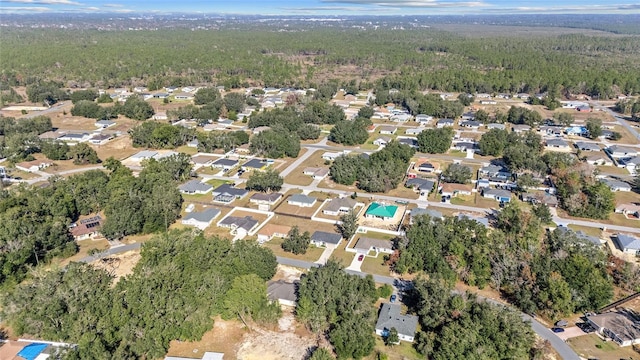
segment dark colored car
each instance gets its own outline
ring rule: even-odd
[[[364,255],[362,254],[358,256],[358,261],[363,261],[364,257]]]
[[[397,295],[393,294],[392,296],[391,294],[390,301],[392,303],[394,303],[396,301],[397,297]]]
[[[555,327],[551,329],[554,333],[560,333],[566,331],[563,328]]]

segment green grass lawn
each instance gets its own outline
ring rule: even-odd
[[[205,182],[213,187],[214,189],[223,184],[228,183],[230,182],[228,181],[221,180],[215,179],[211,179]]]
[[[640,356],[630,347],[622,348],[612,341],[604,341],[594,334],[590,334],[569,339],[567,342],[578,354],[584,358],[596,358],[602,360],[637,359]]]
[[[385,276],[389,276],[390,274],[389,266],[384,263],[384,254],[381,253],[375,258],[367,256],[364,259],[361,267],[361,271],[363,272]]]
[[[381,337],[376,335],[376,342],[374,352],[364,359],[371,360],[378,360],[378,353],[383,353],[387,355],[389,360],[416,360],[425,358],[422,356],[413,348],[413,344],[402,341],[399,345],[395,345],[390,347],[385,345]]]
[[[264,243],[263,246],[271,249],[276,256],[284,257],[294,259],[311,262],[314,262],[318,260],[324,249],[316,247],[312,245],[310,246],[305,254],[296,255],[292,253],[286,252],[282,249],[281,245],[285,239],[278,238],[274,238],[268,242]]]
[[[588,227],[578,225],[570,224],[569,223],[568,227],[573,230],[576,231],[581,231],[588,235],[592,236],[601,237],[602,235],[602,230],[598,228]]]

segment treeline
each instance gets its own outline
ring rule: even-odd
[[[392,141],[381,150],[372,154],[367,158],[361,154],[355,155],[342,155],[337,158],[330,167],[330,176],[335,182],[345,185],[352,185],[355,183],[359,189],[369,192],[386,192],[397,187],[403,179],[410,160],[415,152],[415,150],[407,145]]]
[[[2,81],[12,86],[34,84],[49,79],[57,80],[70,87],[111,87],[144,84],[153,90],[170,85],[188,85],[214,82],[229,87],[257,84],[272,86],[317,86],[340,66],[354,66],[360,70],[344,79],[345,84],[355,78],[371,81],[380,73],[393,73],[375,82],[386,89],[413,90],[431,89],[466,93],[487,92],[536,93],[556,89],[562,94],[585,94],[602,98],[610,98],[621,92],[626,94],[639,92],[640,80],[635,75],[639,69],[636,59],[640,51],[636,36],[620,37],[569,35],[538,37],[464,37],[433,29],[417,29],[401,31],[381,29],[370,31],[316,28],[312,31],[292,32],[226,30],[212,31],[169,30],[126,32],[14,29],[3,30],[5,49]],[[310,59],[314,65],[305,65],[300,56]],[[176,59],[176,52],[189,55],[184,58]],[[201,44],[216,44],[215,49]],[[333,77],[345,78],[342,73]]]
[[[4,117],[0,116],[0,157],[6,158],[13,163],[28,160],[34,160],[33,154],[41,152],[41,142],[38,136],[43,133],[52,130],[52,124],[50,118],[43,116],[38,116],[31,118],[17,120],[11,117]]]
[[[64,269],[38,273],[32,281],[20,285],[4,298],[3,310],[5,318],[17,334],[28,334],[37,338],[52,339],[78,344],[76,350],[69,350],[64,359],[151,359],[164,357],[171,340],[191,341],[200,339],[213,325],[212,317],[218,315],[263,323],[274,323],[281,313],[277,304],[269,304],[266,294],[266,281],[276,273],[276,259],[271,251],[254,243],[239,241],[233,244],[227,239],[211,238],[185,230],[169,232],[154,238],[142,246],[141,257],[132,274],[122,279],[113,287],[113,275],[86,264],[72,263]]]
[[[83,99],[76,102],[71,110],[71,114],[74,116],[79,116],[96,119],[109,119],[116,118],[119,114],[135,120],[141,121],[149,119],[154,115],[154,111],[151,105],[145,101],[140,97],[136,95],[131,95],[122,105],[118,102],[111,106],[101,106],[92,100]]]
[[[344,119],[345,115],[341,108],[329,105],[324,102],[314,101],[303,110],[298,110],[292,106],[263,111],[252,115],[247,124],[249,128],[253,129],[264,126],[280,128],[284,128],[287,132],[294,133],[302,140],[317,139],[320,134],[319,124],[334,124]]]
[[[412,115],[425,114],[440,118],[456,118],[462,115],[465,106],[467,106],[473,101],[463,94],[455,101],[444,100],[437,94],[430,94],[424,95],[416,91],[416,88],[400,91],[395,88],[396,92],[390,92],[390,84],[383,81],[375,88],[375,104],[382,106],[390,102],[407,109]]]
[[[195,129],[191,129],[181,126],[175,126],[167,123],[151,122],[145,122],[129,130],[129,134],[131,138],[133,147],[142,147],[160,149],[172,149],[183,145],[197,137]]]
[[[81,216],[104,211],[106,219],[101,231],[108,239],[116,239],[128,235],[165,230],[179,216],[182,200],[176,184],[190,175],[189,157],[183,154],[158,161],[149,159],[138,177],[134,177],[131,171],[115,160],[108,158],[104,165],[111,173],[95,170],[66,178],[53,178],[47,187],[22,187],[9,191],[5,190],[0,193],[0,261],[0,284],[18,284],[26,275],[30,267],[46,263],[55,256],[67,257],[75,253],[77,248],[67,227]]]

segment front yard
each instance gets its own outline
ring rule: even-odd
[[[584,358],[604,360],[635,359],[640,358],[640,354],[636,352],[630,347],[621,347],[613,341],[604,341],[595,334],[591,334],[587,335],[581,336],[567,340],[567,342],[578,354]]]
[[[264,247],[271,249],[276,256],[289,258],[304,261],[310,262],[314,262],[318,260],[324,249],[313,246],[315,245],[310,245],[306,253],[297,255],[284,251],[281,246],[285,239],[279,238],[275,238],[263,244]]]

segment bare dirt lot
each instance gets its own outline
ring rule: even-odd
[[[132,250],[120,254],[112,255],[95,261],[91,264],[97,268],[102,269],[114,276],[116,282],[121,278],[132,273],[135,266],[141,258],[140,251],[138,250]]]

